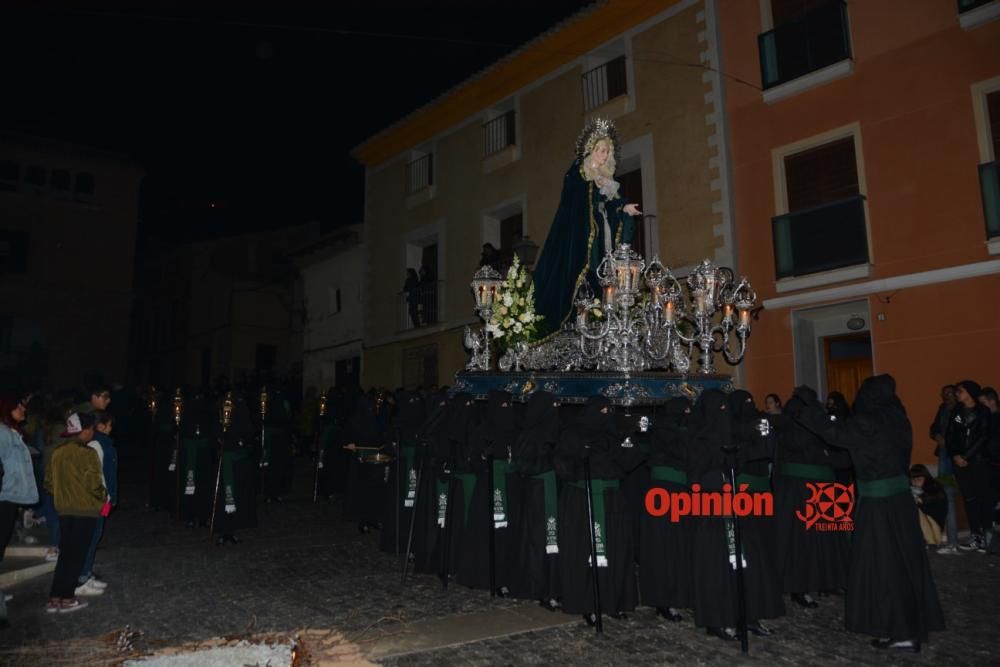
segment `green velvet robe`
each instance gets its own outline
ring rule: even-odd
[[[541,256],[533,273],[535,292],[536,311],[544,316],[541,329],[547,334],[555,333],[574,313],[574,299],[579,285],[585,280],[590,280],[595,296],[601,293],[594,273],[606,253],[600,204],[604,204],[614,244],[631,242],[634,229],[633,220],[622,211],[626,203],[619,195],[608,201],[593,181],[584,180],[581,169],[581,159],[576,159],[565,175],[558,209],[542,250]]]

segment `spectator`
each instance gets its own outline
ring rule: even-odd
[[[843,419],[849,417],[851,413],[847,400],[841,392],[835,391],[829,394],[826,401],[825,406],[827,414],[834,416],[838,419]]]
[[[409,316],[413,327],[416,328],[420,326],[420,294],[421,290],[420,279],[416,270],[412,268],[407,268],[407,276],[403,288],[405,293]]]
[[[111,387],[105,384],[96,384],[92,390],[88,402],[84,402],[74,407],[72,412],[81,413],[92,413],[97,410],[107,410],[111,402]]]
[[[16,522],[18,506],[35,504],[39,500],[29,451],[23,440],[20,429],[26,417],[25,401],[8,398],[0,398],[0,469],[2,469],[2,480],[0,484],[0,542],[0,562]],[[0,590],[0,629],[8,626],[5,595]]]
[[[118,502],[117,469],[117,454],[111,434],[114,426],[114,417],[102,409],[94,412],[96,436],[88,445],[97,452],[102,465],[103,482],[107,492],[107,502],[114,507]],[[76,595],[100,595],[108,585],[93,573],[93,567],[97,547],[102,537],[105,523],[105,515],[97,517],[94,533],[78,581],[78,585],[75,591]]]
[[[501,252],[491,243],[488,242],[483,244],[481,256],[479,264],[479,267],[488,266],[500,272],[501,268]]]
[[[945,438],[951,415],[957,404],[954,385],[949,384],[942,387],[940,391],[941,401],[929,430],[930,436],[937,444],[934,452],[938,459],[938,482],[943,486],[947,499],[948,507],[945,528],[946,542],[936,553],[943,555],[960,555],[958,548],[956,507],[957,497],[957,483],[953,471],[953,464],[945,444]]]
[[[928,545],[937,545],[941,543],[943,536],[942,531],[948,512],[948,499],[942,486],[923,464],[915,464],[910,469],[911,490],[918,508],[921,528],[925,541]]]
[[[991,476],[992,501],[996,504],[1000,497],[1000,410],[998,404],[998,393],[993,387],[985,387],[980,397],[980,401],[990,412],[990,432],[989,453]],[[998,508],[994,504],[993,521],[993,533],[995,538],[998,528],[998,519],[1000,515]],[[995,539],[991,553],[1000,553],[1000,544]]]
[[[772,415],[782,415],[782,402],[779,396],[774,393],[770,393],[765,397],[764,408],[765,413]]]
[[[61,435],[69,440],[53,452],[47,472],[46,486],[52,492],[56,508],[59,513],[61,539],[59,554],[46,611],[50,613],[69,613],[86,607],[87,603],[76,598],[77,579],[82,570],[96,525],[107,498],[107,492],[103,483],[102,466],[96,451],[88,446],[95,433],[95,419],[93,415],[72,413],[66,420],[66,429]]]
[[[986,553],[987,536],[990,531],[993,507],[989,476],[990,470],[988,458],[990,412],[977,401],[982,392],[978,384],[970,380],[965,380],[956,384],[956,397],[958,404],[952,415],[945,437],[947,450],[955,466],[954,473],[964,500],[971,533],[971,542],[958,548]]]

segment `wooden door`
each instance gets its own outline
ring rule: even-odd
[[[849,404],[853,404],[854,398],[862,382],[873,374],[870,333],[864,333],[842,335],[824,338],[824,359],[826,374],[826,386],[827,394],[836,391],[842,393]]]

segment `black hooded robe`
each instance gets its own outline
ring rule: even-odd
[[[857,475],[857,497],[845,609],[846,630],[898,641],[927,641],[929,632],[945,630],[945,624],[909,484],[909,462],[912,445],[912,429],[903,407],[896,395],[894,379],[887,374],[865,379],[856,397],[854,414],[851,419],[831,421],[818,404],[807,406],[797,421],[831,445],[844,448],[850,452]]]
[[[584,472],[584,457],[589,458],[593,486],[595,514],[599,504],[603,503],[604,521],[598,552],[598,578],[603,610],[614,615],[634,610],[638,599],[635,571],[635,561],[632,520],[628,513],[628,503],[620,482],[641,456],[637,447],[623,448],[607,398],[599,397],[590,399],[572,427],[563,431],[555,450],[555,465],[558,476],[564,481],[559,500],[558,539],[563,609],[570,613],[593,613],[593,577],[590,563],[592,550]],[[595,515],[595,525],[600,521]]]

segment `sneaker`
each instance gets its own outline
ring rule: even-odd
[[[58,548],[50,548],[46,553],[44,559],[47,562],[56,562],[59,556],[59,552]]]
[[[940,555],[963,555],[958,549],[955,545],[945,545],[937,549],[936,553]]]
[[[977,540],[974,536],[968,543],[958,545],[958,549],[965,551],[974,551],[978,548],[977,544]]]
[[[48,613],[58,613],[62,605],[61,600],[53,598],[48,601],[45,610]]]
[[[102,589],[102,590],[108,587],[108,583],[104,581],[97,578],[97,576],[92,574],[84,583],[96,588]]]
[[[96,587],[88,580],[87,582],[75,588],[75,596],[94,596],[101,595],[105,592],[103,588]]]
[[[79,600],[75,598],[70,598],[62,601],[58,610],[61,613],[70,613],[79,610],[88,606],[88,602]]]

